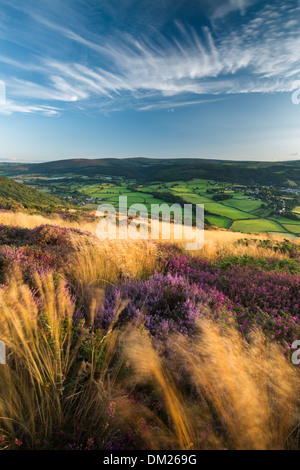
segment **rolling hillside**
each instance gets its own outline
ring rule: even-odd
[[[65,203],[58,198],[51,195],[46,194],[37,190],[33,189],[4,177],[0,176],[0,198],[5,200],[9,199],[22,204],[50,205],[50,204],[61,205]]]
[[[243,162],[202,159],[166,159],[134,158],[116,159],[112,158],[96,159],[86,159],[82,158],[49,162],[38,164],[1,164],[0,171],[7,176],[15,176],[19,174],[51,175],[77,174],[89,176],[120,176],[145,181],[169,181],[182,180],[187,181],[194,178],[212,179],[241,184],[257,184],[294,187],[300,186],[300,161],[290,162]]]

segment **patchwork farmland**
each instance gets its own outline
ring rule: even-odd
[[[81,178],[72,174],[61,179],[52,178],[38,179],[24,179],[24,182],[53,195],[64,198],[87,210],[95,210],[99,204],[109,203],[119,209],[119,196],[126,196],[128,206],[135,204],[145,204],[150,214],[151,205],[167,203],[171,205],[175,203],[204,204],[206,224],[223,229],[253,234],[265,233],[290,239],[294,239],[300,236],[300,213],[298,206],[293,207],[292,218],[286,217],[284,208],[276,211],[273,206],[278,199],[280,204],[284,199],[279,197],[275,198],[275,203],[270,201],[264,190],[261,195],[249,190],[249,186],[241,186],[219,182],[214,180],[194,179],[187,181],[155,182],[148,184],[122,178],[95,178],[87,177]]]

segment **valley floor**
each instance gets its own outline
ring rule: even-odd
[[[64,177],[42,178],[33,179],[32,175],[20,180],[46,193],[57,196],[77,205],[82,209],[96,209],[100,204],[107,203],[114,205],[118,211],[119,197],[126,196],[128,207],[133,204],[144,204],[149,212],[152,204],[162,204],[166,202],[170,205],[174,203],[203,204],[205,209],[205,217],[207,224],[237,232],[258,234],[265,233],[273,237],[281,236],[290,239],[295,239],[300,236],[300,217],[298,213],[299,189],[295,188],[279,188],[255,185],[241,185],[196,178],[189,181],[180,181],[145,183],[141,184],[134,180],[128,180],[124,178],[102,177],[82,177],[71,175]]]

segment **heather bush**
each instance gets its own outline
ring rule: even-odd
[[[51,247],[47,247],[43,249],[27,246],[22,247],[0,246],[0,282],[6,282],[9,278],[16,270],[20,271],[24,279],[28,282],[33,280],[35,272],[37,272],[41,275],[51,272],[58,272],[64,265],[69,255],[67,251],[63,249],[55,250]]]
[[[244,331],[255,324],[261,325],[275,338],[289,344],[300,337],[300,275],[285,272],[265,271],[253,266],[230,265],[221,268],[210,264],[199,259],[184,256],[168,258],[166,269],[170,274],[183,276],[191,282],[196,284],[207,292],[213,288],[230,300],[241,328]]]
[[[11,226],[0,224],[0,245],[9,245],[22,246],[26,245],[43,246],[70,246],[73,235],[86,235],[85,233],[77,229],[63,228],[58,226],[44,225],[37,226],[33,229],[24,228]]]
[[[15,227],[6,225],[0,224],[0,245],[14,245],[18,246],[27,244],[30,240],[30,230],[26,228]]]
[[[64,228],[57,226],[43,225],[37,227],[30,231],[30,240],[31,244],[41,246],[70,246],[73,238],[77,235],[86,235],[85,233],[77,229]]]
[[[145,281],[126,281],[119,286],[107,289],[105,298],[104,309],[96,314],[96,324],[107,329],[113,319],[113,314],[117,302],[120,298],[128,303],[119,317],[119,323],[143,320],[146,328],[154,335],[161,337],[175,331],[185,334],[191,333],[195,328],[197,320],[203,316],[212,315],[216,320],[232,309],[232,304],[222,293],[217,291],[213,286],[205,291],[196,284],[191,284],[187,279],[176,275],[156,273]]]
[[[32,229],[0,225],[0,282],[4,283],[15,270],[19,270],[26,281],[32,281],[36,270],[40,275],[52,271],[57,273],[63,269],[74,252],[74,239],[82,237],[86,239],[86,233],[76,229],[69,229],[47,225],[42,225]]]
[[[181,246],[140,241],[101,242],[81,230],[44,225],[30,229],[0,225],[0,335],[8,347],[8,367],[0,367],[0,449],[134,450],[139,449],[278,449],[299,447],[299,375],[288,357],[291,341],[300,338],[300,302],[299,249],[294,243],[244,240],[214,255],[211,246],[202,260],[200,252],[188,257]]]
[[[237,265],[242,266],[251,266],[260,268],[265,271],[283,271],[288,272],[292,274],[300,274],[300,263],[298,260],[286,258],[282,259],[257,258],[248,255],[244,255],[242,256],[235,256],[225,257],[220,260],[216,265],[222,269],[227,269],[233,267]]]

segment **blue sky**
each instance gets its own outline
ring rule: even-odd
[[[38,0],[0,1],[0,160],[45,161],[68,158],[135,157],[194,157],[242,160],[300,160],[300,106],[292,103],[293,90],[300,88],[300,20],[300,1],[218,0]],[[5,83],[7,99],[2,98]]]

